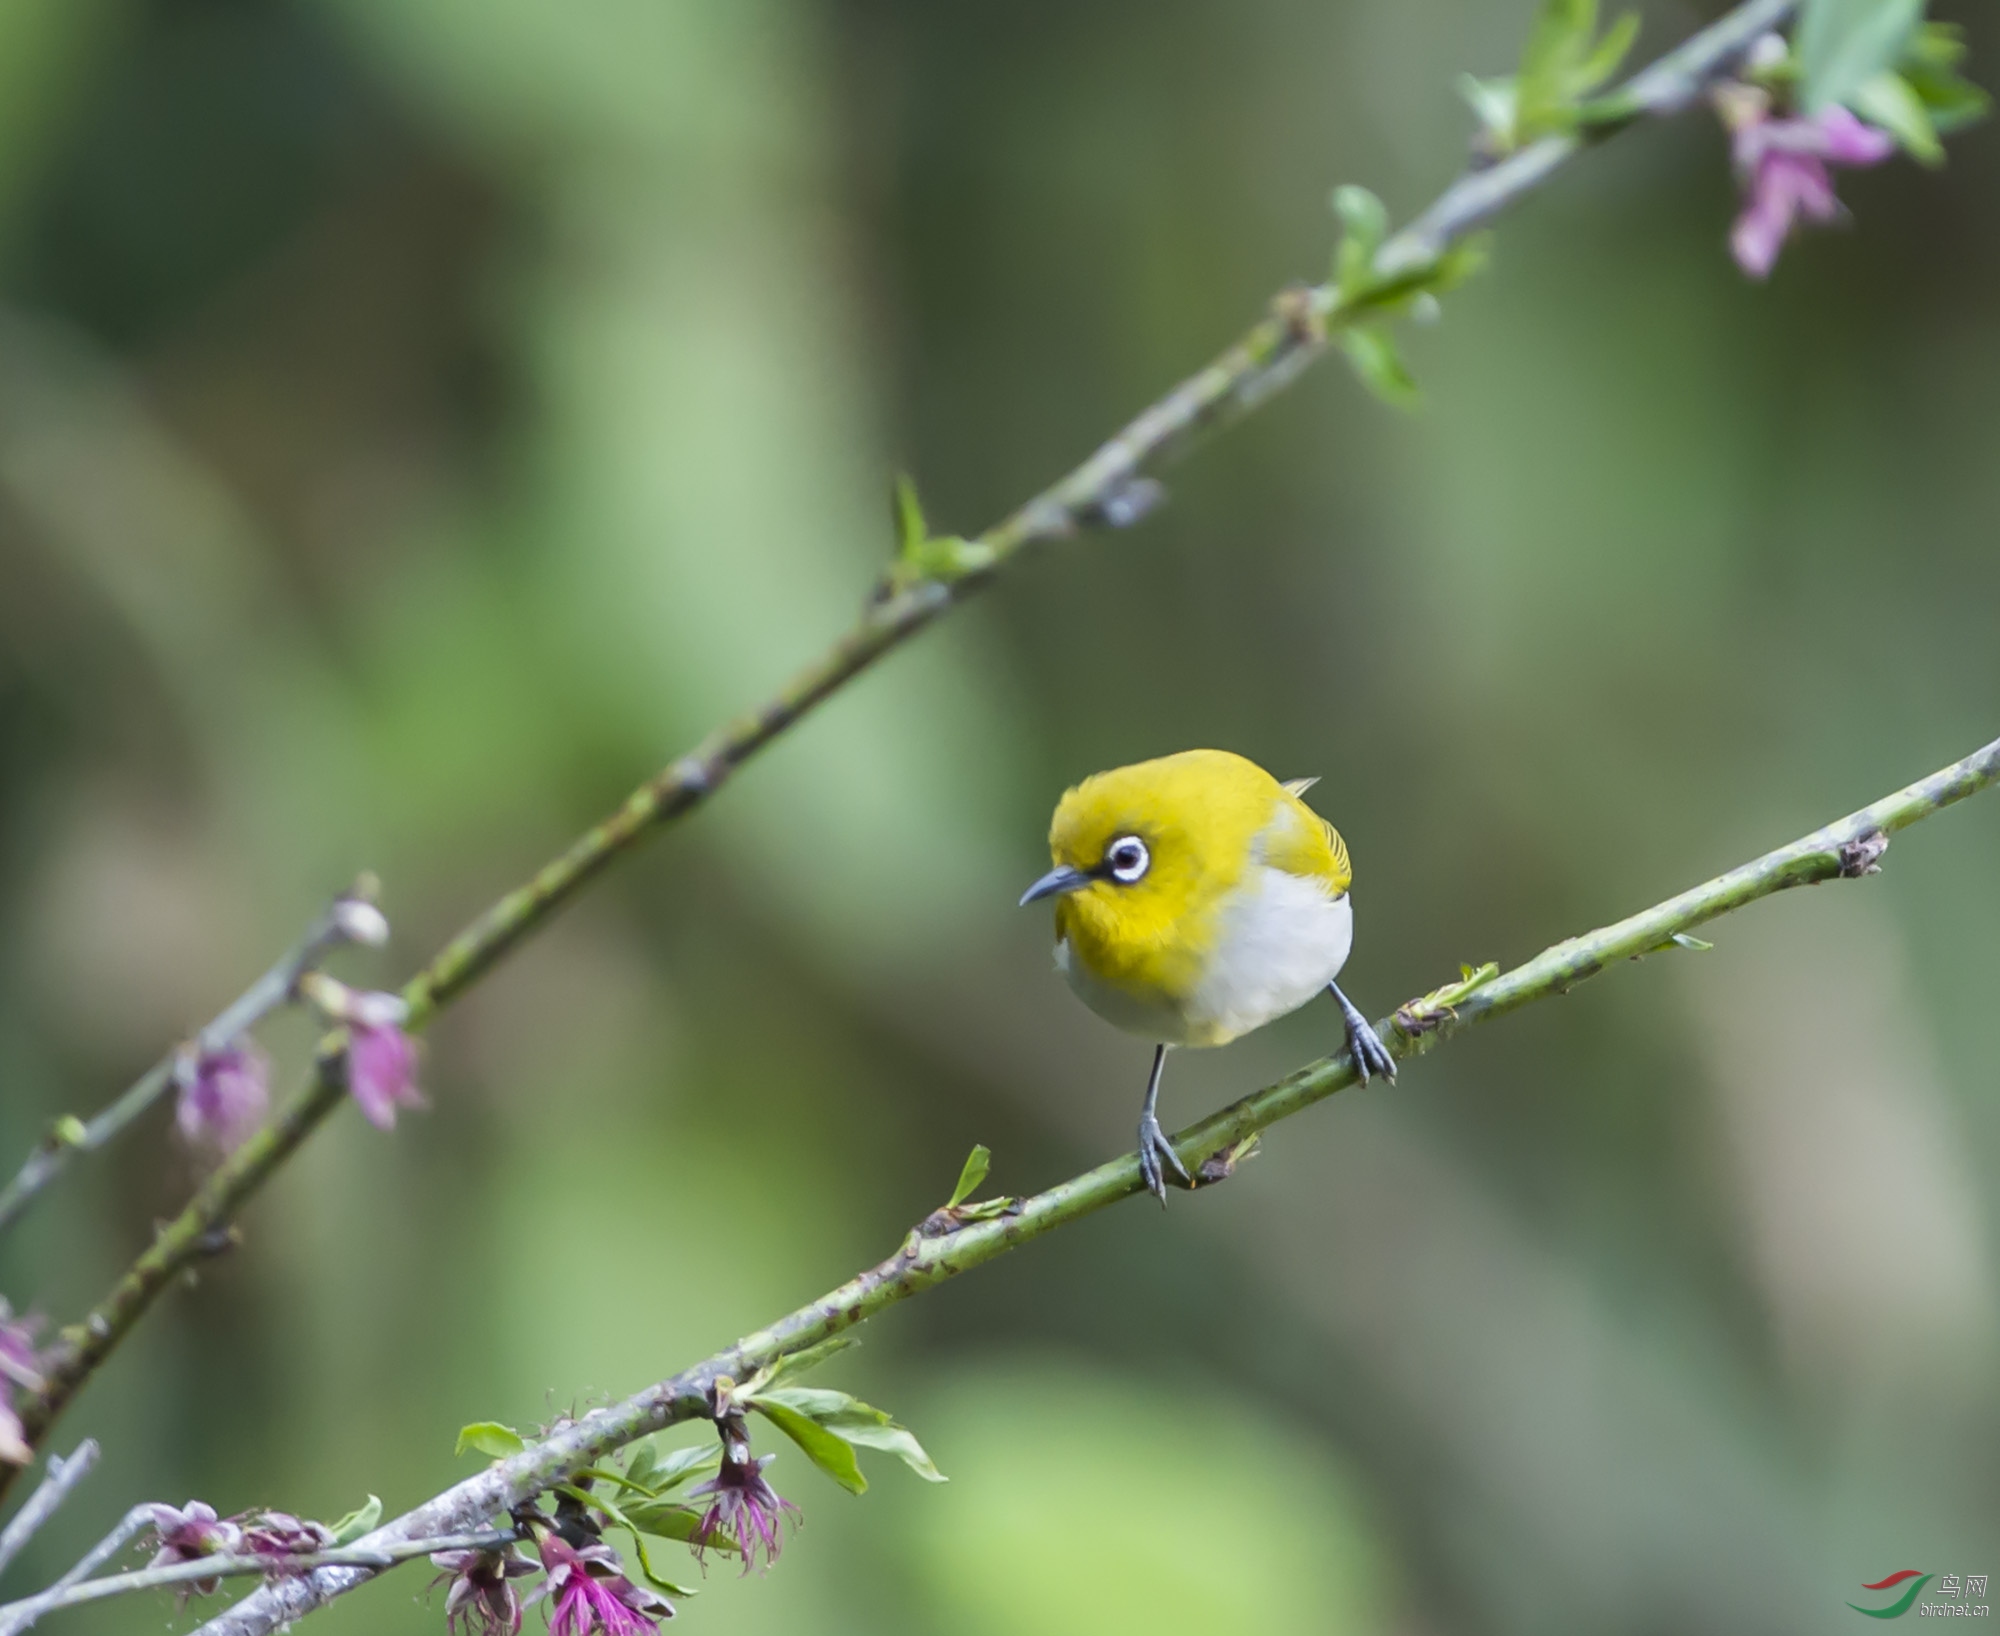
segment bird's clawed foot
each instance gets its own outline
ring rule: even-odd
[[[1142,1175],[1148,1189],[1164,1206],[1166,1201],[1163,1162],[1180,1180],[1183,1185],[1192,1185],[1189,1174],[1150,1107],[1142,1115],[1138,1130],[1138,1156]]]
[[[1367,1084],[1372,1074],[1379,1074],[1393,1082],[1396,1077],[1396,1064],[1384,1043],[1368,1023],[1357,1016],[1348,1023],[1348,1045],[1362,1083]]]
[[[1393,1082],[1396,1076],[1396,1067],[1394,1059],[1383,1042],[1366,1019],[1334,983],[1329,983],[1328,988],[1340,1006],[1345,1021],[1349,1050],[1361,1082],[1365,1085],[1375,1073]]]

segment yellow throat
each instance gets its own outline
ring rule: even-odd
[[[1170,1044],[1219,1045],[1303,1003],[1332,980],[1346,956],[1351,922],[1346,895],[1352,871],[1340,835],[1300,799],[1309,780],[1285,786],[1246,758],[1217,750],[1193,750],[1095,775],[1065,793],[1052,820],[1049,845],[1056,866],[1091,878],[1063,890],[1055,910],[1058,962],[1085,1002],[1122,1028]]]

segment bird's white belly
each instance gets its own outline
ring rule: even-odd
[[[1352,940],[1352,910],[1347,894],[1329,898],[1323,886],[1265,865],[1256,865],[1222,912],[1215,946],[1193,991],[1178,1002],[1168,995],[1144,995],[1103,981],[1074,956],[1065,940],[1055,946],[1056,965],[1079,997],[1102,1017],[1128,1032],[1171,1045],[1212,1046],[1224,1044],[1302,1006],[1325,988],[1344,966]]]
[[[1352,942],[1352,906],[1346,893],[1330,898],[1322,884],[1259,864],[1223,911],[1216,948],[1187,1006],[1187,1044],[1220,1045],[1297,1009],[1325,989],[1346,962]]]

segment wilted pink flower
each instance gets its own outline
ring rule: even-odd
[[[720,1536],[733,1537],[742,1554],[745,1574],[758,1564],[760,1554],[766,1567],[777,1559],[783,1544],[782,1518],[801,1516],[799,1507],[779,1496],[761,1472],[774,1456],[754,1457],[739,1420],[732,1416],[723,1426],[723,1460],[717,1476],[690,1491],[690,1497],[711,1496],[711,1502],[694,1533],[692,1540],[697,1556]]]
[[[0,1377],[31,1390],[39,1390],[43,1383],[40,1367],[40,1355],[33,1343],[44,1321],[39,1315],[14,1316],[10,1304],[0,1297]]]
[[[510,1581],[535,1571],[535,1565],[511,1550],[466,1549],[432,1553],[431,1562],[443,1571],[432,1584],[451,1582],[446,1602],[447,1626],[452,1636],[516,1636],[522,1625],[522,1605]]]
[[[424,1101],[416,1086],[417,1047],[402,1029],[399,1020],[366,1021],[358,1017],[350,1024],[347,1060],[348,1088],[366,1118],[381,1130],[394,1128],[397,1107],[421,1107]]]
[[[14,1387],[37,1390],[43,1385],[39,1355],[33,1341],[43,1321],[37,1316],[15,1318],[8,1303],[0,1297],[0,1464],[27,1465],[34,1455],[25,1437],[25,1430],[11,1402]]]
[[[1769,275],[1788,236],[1801,218],[1818,222],[1836,221],[1843,214],[1828,167],[1832,165],[1855,167],[1877,164],[1895,152],[1892,137],[1862,122],[1845,107],[1835,105],[1809,117],[1774,117],[1766,94],[1746,87],[1730,87],[1717,103],[1731,129],[1733,162],[1746,200],[1729,238],[1733,255],[1745,273],[1761,280]]]
[[[217,1051],[202,1053],[180,1076],[180,1090],[175,1119],[183,1137],[192,1144],[209,1145],[226,1152],[240,1144],[262,1122],[268,1103],[268,1058],[246,1038]]]
[[[556,1603],[549,1617],[549,1636],[653,1636],[661,1620],[674,1617],[674,1606],[655,1592],[635,1584],[622,1574],[620,1558],[612,1548],[600,1542],[574,1549],[552,1528],[539,1536],[537,1546],[547,1577],[528,1599],[531,1603],[551,1595]]]
[[[149,1565],[156,1567],[199,1560],[208,1556],[235,1553],[243,1544],[243,1532],[233,1520],[220,1519],[212,1506],[192,1499],[181,1509],[158,1504],[150,1506],[158,1550]],[[219,1579],[206,1579],[195,1582],[191,1588],[201,1595],[213,1594],[220,1585]]]
[[[244,1551],[280,1560],[311,1554],[330,1548],[333,1538],[332,1532],[323,1524],[275,1511],[261,1511],[244,1516],[241,1543]]]

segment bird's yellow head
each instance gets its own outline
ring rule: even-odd
[[[1193,750],[1095,775],[1066,792],[1054,813],[1049,838],[1054,868],[1028,889],[1021,902],[1056,896],[1056,930],[1109,981],[1183,992],[1199,978],[1219,912],[1254,861],[1274,861],[1273,849],[1300,853],[1301,872],[1321,875],[1336,893],[1346,888],[1347,857],[1336,836],[1298,797],[1255,763],[1227,751]]]

